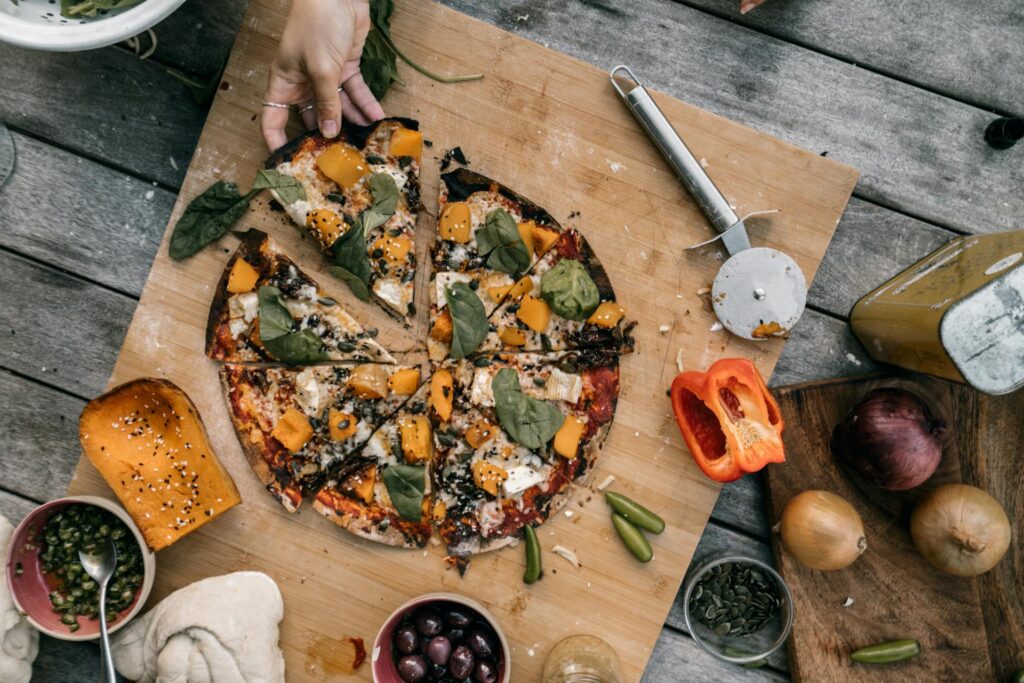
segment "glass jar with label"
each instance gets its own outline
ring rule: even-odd
[[[609,644],[599,638],[588,635],[576,635],[565,638],[556,644],[547,655],[541,679],[542,683],[621,683],[622,679],[620,659]]]

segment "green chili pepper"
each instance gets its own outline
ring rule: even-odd
[[[527,525],[524,529],[525,538],[526,568],[523,577],[524,584],[533,584],[540,578],[541,572],[541,550],[538,538],[532,526]]]
[[[919,655],[921,650],[918,641],[913,639],[906,639],[881,643],[860,649],[853,652],[850,657],[853,662],[872,664],[887,664],[909,660]]]
[[[616,512],[613,512],[611,516],[615,529],[627,548],[639,561],[645,563],[651,560],[653,556],[652,548],[646,538],[640,530],[624,517]]]
[[[640,528],[655,534],[661,534],[665,527],[665,522],[657,515],[638,503],[623,495],[608,490],[605,494],[606,501],[612,509],[634,525]]]

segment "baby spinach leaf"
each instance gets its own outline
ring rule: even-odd
[[[502,427],[516,442],[528,448],[534,449],[541,448],[553,438],[565,420],[565,416],[551,404],[522,394],[518,371],[505,367],[497,373],[491,384],[497,416]]]
[[[484,226],[478,229],[475,234],[478,251],[481,255],[487,256],[487,265],[492,269],[511,274],[519,274],[530,267],[530,254],[520,235],[515,219],[504,209],[496,208],[487,215]]]
[[[358,219],[332,246],[333,258],[335,267],[330,270],[332,274],[345,281],[356,296],[364,301],[369,299],[368,287],[370,282],[372,272],[366,245],[362,220]],[[356,284],[357,280],[362,285]]]
[[[393,505],[401,518],[407,521],[418,522],[422,520],[422,504],[425,488],[425,466],[397,464],[388,466],[383,472],[382,476]]]
[[[260,338],[264,343],[292,332],[294,324],[293,317],[283,302],[281,292],[277,287],[265,285],[258,288],[259,312],[258,310]]]
[[[601,301],[597,287],[584,266],[578,261],[566,258],[560,261],[541,276],[541,296],[556,314],[569,320],[580,321],[586,320],[596,309]]]
[[[466,357],[477,349],[489,332],[487,316],[482,303],[476,293],[465,282],[456,282],[445,288],[445,299],[449,308],[453,324],[451,350],[451,358],[456,360]]]
[[[399,190],[393,177],[387,173],[375,173],[369,178],[368,182],[373,202],[371,206],[372,210],[378,213],[390,216],[396,211],[399,197]]]
[[[262,169],[258,171],[252,190],[270,189],[275,192],[280,200],[285,205],[289,205],[306,199],[306,193],[300,182],[295,178],[272,169]]]
[[[297,332],[293,332],[268,340],[261,339],[267,351],[280,361],[290,365],[296,365],[309,364],[328,360],[329,358],[322,339],[311,329],[307,328]]]
[[[245,195],[241,195],[237,186],[232,182],[219,180],[191,201],[174,227],[168,249],[171,258],[181,260],[196,253],[205,246],[219,239],[246,211],[252,198],[259,192],[254,189]]]

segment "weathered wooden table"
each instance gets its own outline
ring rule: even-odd
[[[704,108],[860,168],[862,177],[810,292],[809,305],[771,380],[773,385],[869,371],[875,367],[849,333],[844,317],[861,294],[957,234],[1024,228],[1024,146],[999,153],[984,146],[983,129],[997,115],[1024,114],[1024,19],[1017,0],[986,0],[920,5],[879,0],[772,0],[748,16],[739,16],[736,0],[518,0],[444,0],[452,7],[598,65],[630,64],[651,85]],[[0,510],[15,523],[37,503],[63,494],[78,456],[77,418],[86,400],[103,390],[207,111],[166,68],[175,68],[202,81],[216,75],[230,48],[247,0],[190,1],[156,29],[160,44],[147,61],[121,46],[80,54],[44,54],[0,46],[0,119],[8,123],[17,151],[17,168],[0,191]],[[646,681],[786,679],[788,662],[780,655],[762,670],[746,671],[718,663],[699,649],[686,633],[679,596],[644,675]],[[749,477],[725,488],[694,559],[729,549],[771,559],[760,480]],[[94,681],[100,662],[95,646],[43,639],[35,670],[38,681]]]

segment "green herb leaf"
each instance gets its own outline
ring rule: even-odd
[[[244,215],[252,198],[256,194],[255,190],[243,196],[233,182],[219,180],[191,201],[174,228],[168,247],[169,255],[176,260],[187,258],[224,235],[229,228]]]
[[[258,288],[259,312],[258,310],[260,338],[264,343],[292,332],[294,325],[293,317],[283,302],[281,292],[277,287],[265,285]]]
[[[299,201],[303,201],[307,198],[304,188],[295,178],[272,169],[262,169],[258,172],[252,190],[271,189],[284,205],[289,205]]]
[[[349,287],[354,296],[363,301],[370,301],[370,291],[366,284],[357,276],[351,272],[340,266],[331,266],[329,271],[333,276],[345,282]]]
[[[332,246],[333,260],[336,268],[331,269],[332,274],[348,283],[350,288],[356,296],[362,300],[368,300],[369,294],[368,288],[372,272],[366,245],[364,228],[360,217]],[[358,280],[362,286],[353,283]]]
[[[466,357],[477,349],[489,332],[487,316],[482,303],[476,293],[465,282],[456,282],[445,288],[445,298],[451,314],[453,323],[451,350],[451,358],[456,360]]]
[[[403,464],[389,465],[383,472],[382,476],[393,505],[401,518],[407,521],[418,522],[422,520],[422,504],[425,488],[425,467]]]
[[[548,403],[522,394],[518,371],[505,367],[493,378],[491,386],[495,404],[495,410],[502,428],[518,443],[528,448],[534,449],[541,448],[553,438],[565,420],[565,415]]]
[[[312,329],[307,328],[298,332],[294,332],[268,340],[262,340],[266,350],[279,360],[290,365],[301,365],[330,360],[323,341]]]
[[[487,215],[484,226],[475,231],[478,251],[481,255],[487,256],[487,265],[492,269],[511,274],[521,273],[528,269],[531,261],[529,251],[523,241],[514,218],[504,209],[496,208]]]
[[[371,91],[378,100],[383,98],[393,83],[400,81],[397,70],[396,52],[392,50],[384,33],[379,27],[387,25],[375,23],[366,37],[360,62],[360,72]]]
[[[387,173],[375,173],[369,178],[368,182],[373,202],[371,207],[374,212],[389,216],[394,214],[397,208],[399,196],[399,190],[393,177]]]
[[[583,264],[576,260],[565,258],[560,261],[541,276],[541,296],[556,314],[569,320],[580,321],[587,320],[600,304],[600,295],[596,286]]]

